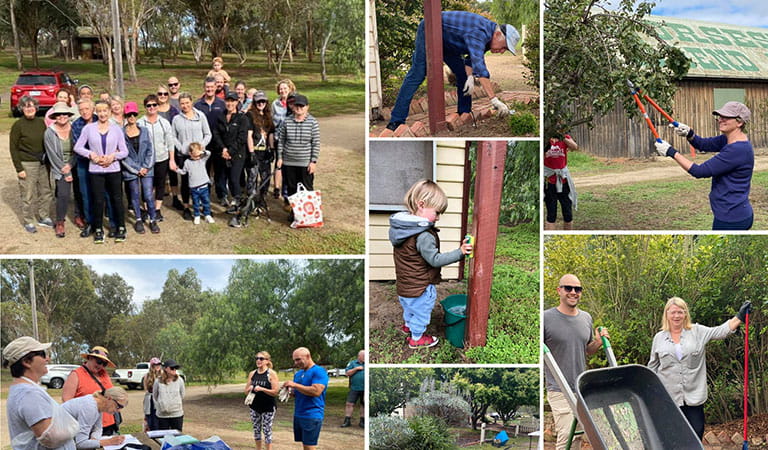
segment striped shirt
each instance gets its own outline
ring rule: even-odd
[[[319,156],[320,144],[319,125],[316,119],[308,113],[305,120],[300,122],[296,121],[294,116],[287,117],[279,132],[277,159],[282,159],[284,165],[306,167],[312,162],[317,162]]]

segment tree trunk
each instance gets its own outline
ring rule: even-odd
[[[35,68],[39,68],[38,54],[38,36],[39,32],[36,32],[31,41],[31,47],[32,61],[33,65]]]
[[[17,68],[19,71],[23,70],[22,57],[21,50],[18,37],[18,32],[16,28],[16,23],[15,19],[14,6],[15,0],[10,0],[10,17],[13,37],[14,45],[14,51],[16,58],[17,64]]]
[[[329,42],[333,31],[333,22],[330,23],[328,34],[325,36],[321,50],[321,69],[322,67],[321,76],[321,80],[326,83],[327,79],[326,62],[326,57],[327,47]]]
[[[314,53],[313,30],[311,17],[307,22],[307,27],[306,40],[307,38],[306,49],[307,57],[309,62],[313,62]]]
[[[279,75],[281,74],[282,64],[286,53],[291,47],[291,37],[289,36],[285,46],[281,54],[278,59],[276,69],[276,74]]]

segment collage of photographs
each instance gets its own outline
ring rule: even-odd
[[[316,2],[241,0],[7,0],[0,5],[0,228],[6,235],[0,242],[0,450],[88,449],[193,450],[280,449],[329,450],[587,449],[606,450],[768,450],[768,18],[768,3],[756,0],[717,5],[701,0],[618,1],[604,0],[323,0]]]

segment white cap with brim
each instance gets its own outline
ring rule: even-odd
[[[748,107],[743,104],[739,102],[733,101],[729,101],[723,105],[720,109],[713,111],[711,114],[724,117],[733,117],[741,119],[745,123],[750,121],[751,116],[751,112]]]
[[[520,38],[518,31],[510,24],[506,24],[502,26],[501,25],[500,29],[504,35],[506,40],[507,48],[513,55],[517,55],[515,49]]]
[[[8,344],[3,350],[3,356],[11,365],[22,359],[23,357],[32,352],[39,351],[44,351],[51,347],[52,343],[41,343],[32,337],[26,336],[18,338]]]

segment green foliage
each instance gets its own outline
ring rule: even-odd
[[[450,450],[458,448],[454,438],[449,431],[448,425],[442,418],[433,416],[417,416],[408,420],[408,426],[414,433],[408,448],[414,450]]]
[[[674,83],[686,74],[689,62],[680,50],[665,43],[659,39],[654,27],[643,20],[655,4],[644,1],[634,3],[625,1],[611,7],[607,1],[575,0],[563,2],[546,2],[544,17],[544,84],[546,101],[544,136],[551,136],[554,132],[571,129],[582,124],[591,125],[595,118],[608,112],[618,103],[622,103],[629,114],[635,116],[639,113],[629,93],[625,80],[630,79],[669,112],[675,88]]]
[[[442,418],[449,424],[454,425],[460,425],[466,423],[467,418],[471,412],[468,403],[460,397],[446,392],[434,391],[430,392],[425,392],[411,402],[418,414]]]
[[[345,73],[359,73],[364,71],[365,47],[365,4],[357,0],[325,0],[317,11],[320,19],[320,25],[323,30],[322,39],[329,39],[329,51],[328,61],[339,70]]]
[[[664,304],[669,297],[679,296],[688,302],[693,321],[708,326],[716,326],[731,318],[744,300],[750,299],[756,307],[750,319],[751,347],[760,348],[766,344],[766,317],[762,310],[768,296],[763,288],[768,280],[768,240],[765,236],[693,235],[637,235],[603,236],[574,235],[546,238],[544,250],[544,304],[546,309],[559,303],[555,288],[559,277],[566,273],[575,273],[580,279],[585,290],[580,305],[592,315],[596,326],[605,326],[610,330],[612,343],[619,364],[647,364],[653,337],[660,328]],[[743,374],[743,337],[735,336],[721,341],[710,342],[707,346],[707,367],[710,397],[707,407],[710,419],[720,422],[737,416],[740,409],[738,395]],[[750,371],[754,387],[750,391],[750,402],[753,414],[765,413],[768,407],[763,400],[768,382],[764,375],[768,366],[765,352],[751,353]],[[603,356],[599,353],[590,360],[590,366],[604,366]]]
[[[398,408],[404,406],[407,400],[418,395],[420,383],[426,376],[428,369],[408,368],[377,368],[369,371],[369,417],[388,416]]]
[[[522,75],[528,84],[538,90],[540,89],[540,81],[539,77],[540,71],[540,30],[538,16],[534,21],[529,22],[526,29],[528,34],[527,39],[523,44],[526,57],[523,64],[528,70]]]
[[[373,450],[408,450],[415,434],[415,432],[408,426],[408,422],[403,418],[392,416],[377,416],[369,418],[369,436],[370,448]]]
[[[537,133],[539,129],[537,116],[527,112],[522,113],[518,113],[510,115],[508,121],[511,136],[522,136],[533,133]]]
[[[512,2],[505,0],[493,0],[490,5],[490,12],[497,22],[501,24],[508,23],[514,26],[520,32],[523,24],[527,25],[535,23],[535,29],[538,29],[539,11],[539,2],[534,0],[524,0]]]

